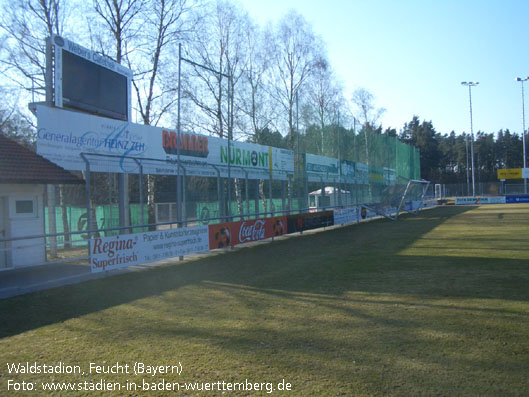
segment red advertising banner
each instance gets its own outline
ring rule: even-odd
[[[237,245],[248,242],[261,240],[286,234],[287,230],[286,216],[278,217],[254,220],[249,220],[209,225],[209,245],[210,249],[214,249]]]

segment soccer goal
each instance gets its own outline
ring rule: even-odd
[[[399,211],[396,213],[398,218],[398,213],[402,210],[412,214],[416,215],[420,209],[424,207],[424,197],[428,189],[430,182],[425,180],[410,180],[408,183],[400,201],[399,207]]]
[[[400,212],[405,211],[416,215],[420,209],[424,207],[424,197],[431,182],[423,180],[402,180],[387,186],[381,186],[378,190],[373,192],[373,198],[375,198],[372,203],[362,205],[363,208],[373,214],[386,217],[391,220],[397,220]]]

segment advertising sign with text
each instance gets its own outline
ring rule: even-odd
[[[178,152],[180,152],[180,160],[188,175],[213,177],[217,175],[214,165],[223,176],[227,176],[228,156],[228,141],[220,138],[182,132],[179,139],[176,131],[95,116],[91,115],[38,105],[37,110],[38,123],[37,134],[37,153],[66,169],[82,171],[86,169],[86,163],[80,155],[84,152],[90,163],[90,171],[122,173],[139,173],[139,164],[133,159],[127,159],[120,156],[134,157],[142,162],[144,174],[178,174]],[[245,177],[247,172],[249,178],[254,179],[269,178],[271,172],[274,179],[286,180],[294,171],[294,156],[293,151],[248,143],[232,141],[230,145],[230,174],[234,177]]]
[[[262,240],[282,235],[287,232],[286,225],[286,216],[276,217],[263,219],[232,222],[228,222],[219,224],[209,225],[209,249],[223,248],[249,242]]]
[[[487,196],[483,197],[459,197],[455,199],[455,205],[463,205],[494,204],[505,204],[506,200],[505,196]]]
[[[160,231],[95,238],[90,240],[90,265],[93,273],[147,263],[209,250],[208,231],[208,226],[197,226],[197,227],[173,229]]]
[[[357,222],[359,221],[359,207],[354,207],[350,208],[336,209],[334,211],[334,225],[340,225]]]
[[[522,179],[523,175],[522,174],[522,168],[513,168],[511,169],[498,169],[497,171],[497,175],[498,179]]]
[[[506,202],[507,204],[518,203],[529,203],[529,196],[506,196]]]
[[[333,211],[322,211],[324,212],[308,213],[309,214],[289,215],[287,217],[287,223],[288,233],[302,232],[302,231],[315,229],[334,225],[334,215]]]
[[[306,170],[308,177],[309,181],[320,181],[322,177],[324,181],[335,180],[339,177],[339,163],[338,159],[317,155],[306,153]]]
[[[356,183],[359,184],[369,184],[370,181],[369,168],[367,165],[362,163],[357,162],[355,163],[356,177]]]

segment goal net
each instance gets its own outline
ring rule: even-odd
[[[372,212],[385,217],[391,220],[397,220],[400,212],[404,211],[413,214],[417,214],[420,209],[424,207],[424,198],[430,182],[423,180],[407,180],[404,178],[399,178],[393,184],[382,186],[371,186],[375,190],[372,195],[372,203],[362,205],[362,207]]]

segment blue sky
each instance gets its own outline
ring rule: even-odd
[[[522,123],[521,84],[514,78],[529,76],[529,1],[515,0],[337,0],[238,0],[255,22],[261,25],[276,21],[291,8],[303,15],[326,44],[330,62],[343,85],[348,99],[355,88],[364,87],[374,94],[377,106],[387,108],[382,120],[383,128],[392,127],[398,130],[416,114],[422,120],[432,121],[437,131],[444,134],[454,130],[457,134],[470,131],[468,88],[460,85],[461,81],[478,81],[480,85],[472,89],[474,132],[481,131],[492,133],[504,128],[521,134]],[[529,95],[529,80],[524,86]]]

